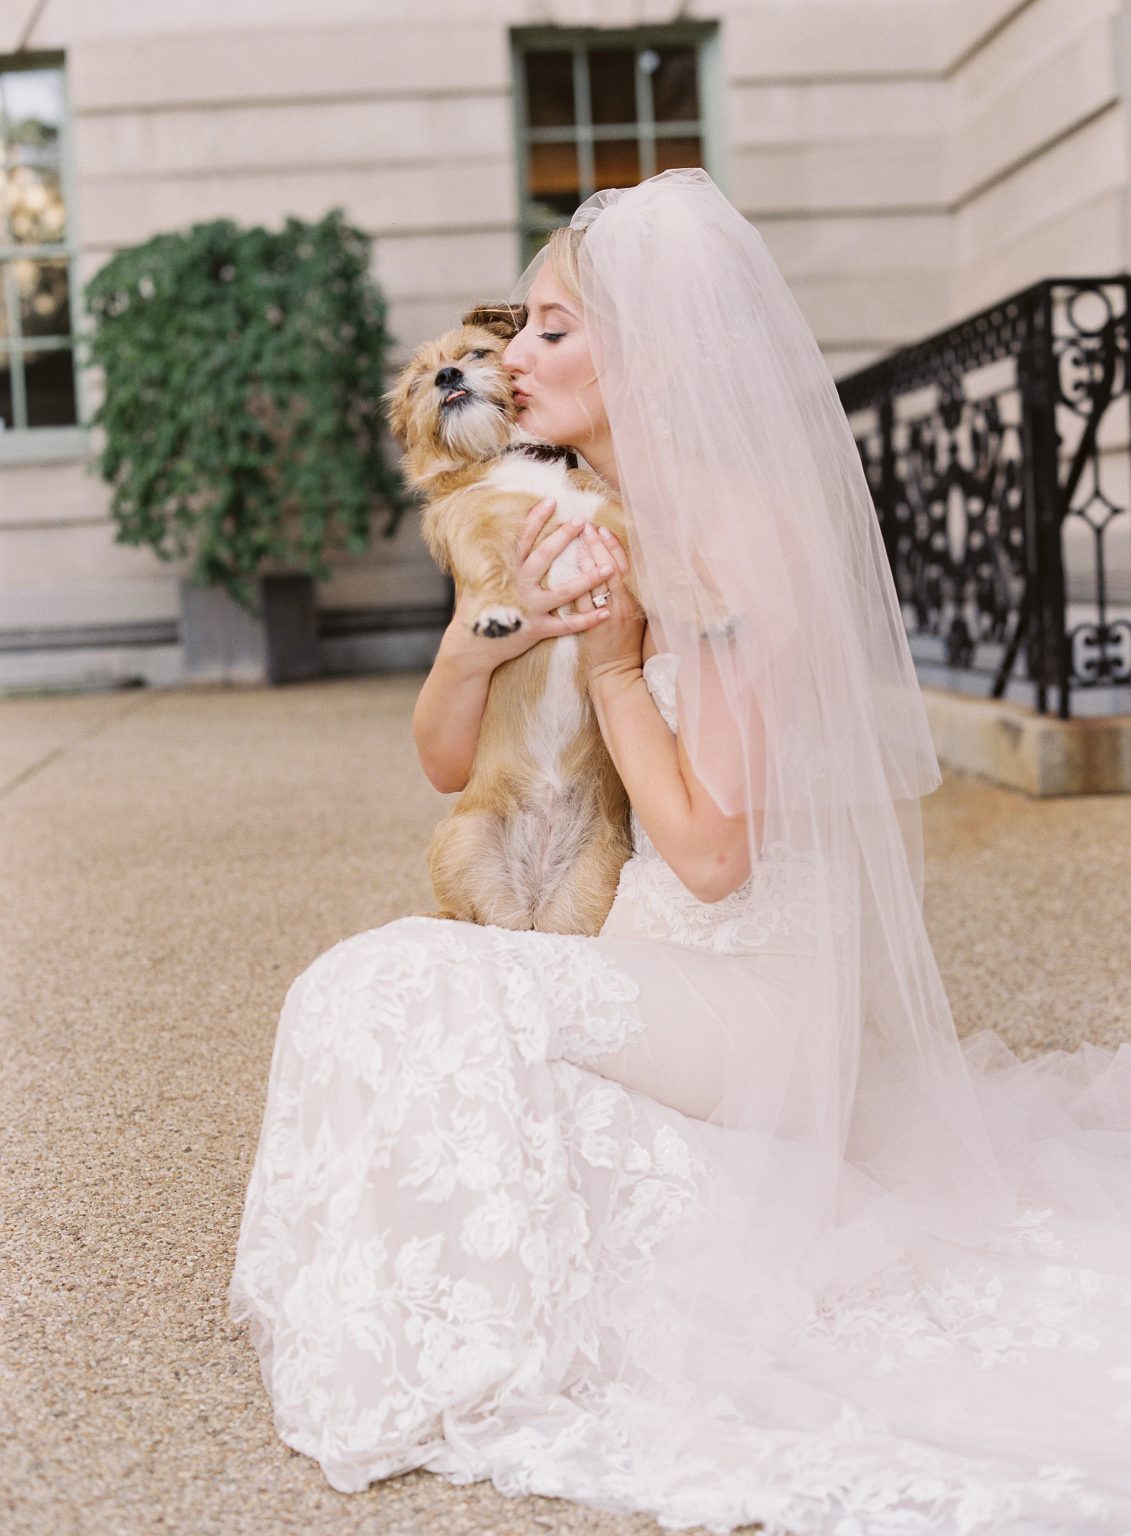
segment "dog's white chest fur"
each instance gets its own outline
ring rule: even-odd
[[[573,635],[554,638],[545,688],[528,724],[524,744],[535,770],[530,797],[512,816],[504,833],[501,877],[524,911],[535,911],[547,892],[555,892],[567,885],[570,870],[581,855],[589,826],[588,818],[578,814],[577,784],[567,784],[563,775],[563,756],[581,725],[584,706],[577,678],[578,640]]]
[[[580,518],[591,521],[602,503],[602,496],[595,491],[581,490],[570,482],[564,461],[538,460],[516,454],[505,456],[488,471],[484,482],[502,490],[525,492],[539,497],[554,496],[557,503],[552,523]]]
[[[576,636],[558,636],[552,648],[545,689],[530,725],[526,744],[543,777],[545,788],[553,794],[562,792],[561,766],[563,753],[581,727],[583,703],[576,673],[578,645]],[[539,496],[555,495],[557,503],[551,525],[579,518],[591,521],[603,498],[594,492],[580,490],[570,483],[565,463],[513,456],[492,467],[486,479],[501,490],[515,490]],[[554,560],[547,577],[549,586],[561,585],[580,573],[579,546],[576,540]],[[573,603],[566,603],[557,612],[573,611]]]
[[[530,723],[526,746],[543,777],[546,788],[555,795],[563,791],[561,772],[563,754],[582,724],[582,701],[576,674],[578,643],[576,636],[560,636],[553,641],[545,687]]]

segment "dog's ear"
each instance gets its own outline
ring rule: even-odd
[[[394,387],[382,394],[381,399],[386,407],[386,419],[393,436],[403,447],[406,443],[408,423],[408,399],[407,386],[408,380],[407,371],[402,373]]]
[[[526,325],[527,311],[525,306],[502,302],[477,305],[462,317],[462,324],[478,326],[488,330],[508,341]]]

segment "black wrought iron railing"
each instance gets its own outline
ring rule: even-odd
[[[872,491],[919,675],[924,682],[1030,700],[1041,713],[1111,714],[1131,711],[1131,396],[1128,375],[1131,274],[1109,277],[1047,279],[837,382]]]

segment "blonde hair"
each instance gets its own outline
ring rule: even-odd
[[[583,304],[579,267],[579,250],[585,231],[565,224],[553,230],[546,245],[547,259],[557,279],[579,305]]]

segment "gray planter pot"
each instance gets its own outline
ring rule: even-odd
[[[181,627],[185,681],[274,684],[306,680],[323,675],[313,577],[298,572],[262,575],[258,581],[264,618],[254,619],[222,588],[199,586],[184,579],[180,581]]]

